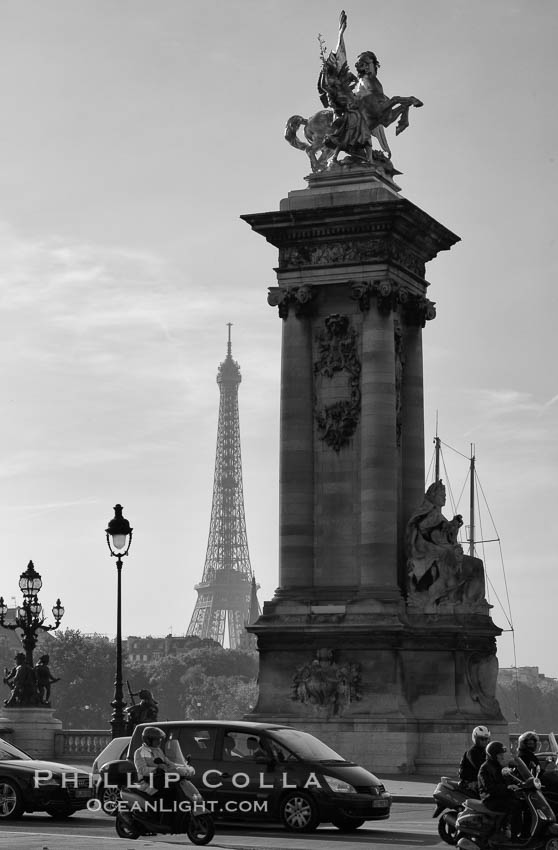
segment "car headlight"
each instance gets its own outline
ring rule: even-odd
[[[31,783],[35,789],[40,789],[46,787],[61,786],[61,780],[53,777],[47,779],[39,779],[36,777],[31,778]]]
[[[356,793],[355,788],[350,784],[342,780],[332,776],[324,775],[323,778],[331,790],[336,793]]]

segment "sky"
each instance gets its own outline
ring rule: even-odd
[[[63,626],[114,636],[116,625],[116,568],[106,546],[105,527],[119,501],[135,532],[123,569],[123,634],[182,635],[188,627],[203,569],[210,519],[219,396],[215,373],[226,352],[227,322],[232,322],[233,355],[243,371],[239,395],[246,521],[251,560],[263,600],[271,598],[278,583],[278,498],[280,319],[266,301],[267,287],[275,285],[276,251],[239,219],[239,215],[274,210],[290,190],[305,188],[308,159],[283,141],[284,122],[293,114],[308,116],[318,110],[319,32],[330,50],[335,47],[340,6],[328,0],[42,0],[0,0],[0,455],[0,592],[9,604],[18,593],[18,578],[31,558],[43,578],[42,601],[48,611],[60,595],[66,608]],[[506,631],[498,643],[500,666],[537,666],[548,676],[558,677],[556,652],[540,635],[555,619],[558,422],[556,250],[558,117],[555,104],[557,6],[554,0],[398,0],[385,4],[351,0],[345,37],[350,64],[362,50],[374,50],[381,63],[379,77],[387,94],[415,95],[425,103],[402,136],[387,131],[403,195],[461,237],[462,242],[427,265],[428,293],[439,315],[424,331],[425,432],[428,468],[436,425],[445,444],[446,477],[456,499],[464,484],[471,443],[475,445],[479,479],[494,523],[486,513],[482,535],[501,539],[484,550],[494,621]],[[466,494],[457,507],[466,514]]]

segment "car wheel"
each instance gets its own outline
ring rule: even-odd
[[[213,818],[210,814],[190,815],[187,826],[187,832],[189,840],[196,845],[204,845],[209,843],[215,835],[215,828]]]
[[[443,814],[438,821],[438,833],[442,840],[451,845],[457,845],[457,829],[456,825],[457,815],[457,811],[451,811]]]
[[[552,838],[547,841],[547,842],[545,846],[545,850],[558,850],[558,839],[556,838]]]
[[[293,832],[311,832],[315,830],[320,822],[317,807],[311,796],[304,792],[300,791],[293,791],[285,796],[281,802],[280,809],[280,818],[286,829]]]
[[[75,810],[73,808],[53,807],[51,808],[46,808],[46,813],[54,819],[59,820],[68,818],[74,814]]]
[[[0,819],[15,819],[21,817],[24,811],[24,807],[21,792],[16,783],[8,779],[0,779]]]
[[[113,816],[117,815],[118,804],[120,801],[120,788],[101,785],[98,792],[98,798],[100,801],[103,812],[108,815]]]
[[[140,832],[131,825],[127,824],[120,814],[116,818],[115,826],[117,835],[121,838],[132,840],[138,839]]]
[[[364,819],[355,818],[340,814],[331,818],[332,824],[341,831],[346,833],[355,831],[366,822]]]

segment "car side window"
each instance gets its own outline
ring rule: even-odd
[[[265,738],[261,738],[253,733],[240,732],[235,730],[225,730],[223,742],[223,761],[254,760],[271,757]]]
[[[217,728],[200,726],[198,727],[177,727],[168,731],[168,736],[178,741],[184,757],[190,756],[194,764],[201,761],[213,761]]]

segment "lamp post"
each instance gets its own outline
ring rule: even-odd
[[[59,598],[51,610],[55,621],[54,625],[45,624],[45,615],[42,605],[37,598],[42,586],[42,578],[36,570],[32,561],[30,561],[25,571],[20,575],[19,586],[23,596],[23,602],[16,610],[14,622],[4,622],[9,610],[2,597],[0,597],[0,626],[6,629],[13,630],[19,629],[22,633],[21,639],[27,665],[33,668],[33,653],[38,641],[38,636],[41,631],[51,631],[58,628],[64,614],[64,609]]]
[[[114,687],[114,697],[111,703],[113,710],[111,717],[112,739],[125,735],[125,728],[122,671],[121,603],[121,581],[122,557],[127,556],[131,543],[133,530],[128,521],[122,515],[123,507],[118,503],[114,508],[115,515],[109,522],[106,531],[107,544],[112,557],[116,557],[117,575],[117,621],[116,644],[116,673]]]

